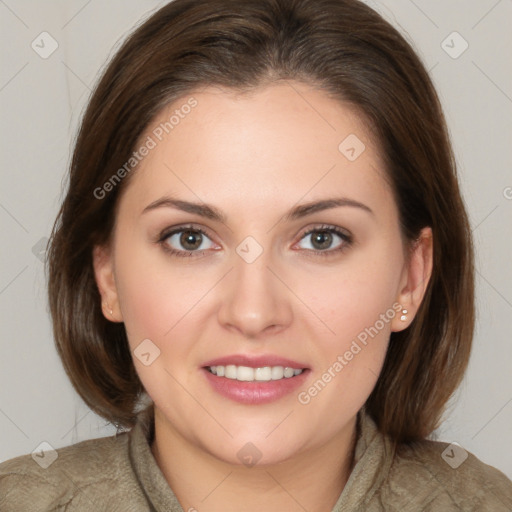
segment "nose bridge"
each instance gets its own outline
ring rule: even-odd
[[[271,326],[282,326],[290,322],[291,312],[285,286],[276,278],[271,249],[264,247],[252,237],[247,237],[237,246],[236,251],[233,255],[233,270],[228,281],[226,293],[222,302],[219,318],[222,323],[236,327],[247,336],[254,336]]]

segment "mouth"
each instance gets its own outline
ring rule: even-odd
[[[290,395],[306,382],[311,371],[304,363],[269,354],[256,356],[250,355],[235,354],[206,362],[202,367],[206,380],[214,391],[226,398],[243,404],[252,405],[264,404],[276,401]]]
[[[295,377],[304,372],[305,368],[284,367],[279,365],[275,366],[265,366],[253,368],[253,367],[232,364],[230,365],[214,365],[205,367],[209,372],[218,377],[222,377],[243,382],[251,382],[255,381],[260,382],[276,381]]]

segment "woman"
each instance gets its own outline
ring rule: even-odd
[[[54,452],[51,464],[35,464],[29,455],[0,464],[1,510],[159,510],[184,511],[511,510],[512,482],[459,446],[425,439],[439,425],[445,404],[461,381],[468,362],[474,325],[473,247],[443,113],[428,74],[407,42],[381,17],[358,0],[175,0],[160,9],[128,38],[106,70],[89,103],[74,150],[68,190],[52,234],[48,259],[50,304],[57,347],[71,382],[92,410],[125,430],[114,437],[86,441]]]

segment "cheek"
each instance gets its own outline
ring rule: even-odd
[[[191,371],[178,363],[188,360],[191,346],[187,341],[190,337],[194,327],[189,321],[193,317],[194,309],[204,292],[192,273],[189,275],[171,262],[165,254],[150,246],[143,246],[140,241],[119,238],[119,247],[116,251],[116,284],[124,323],[136,370],[146,390],[154,400],[167,402],[170,395],[181,396],[180,388],[172,377],[178,373]],[[180,401],[175,398],[173,408],[179,408]],[[141,355],[150,353],[145,362]],[[129,246],[135,249],[128,251],[124,250]]]
[[[207,287],[206,279],[204,286],[197,278],[197,271],[184,269],[183,265],[179,265],[161,249],[149,243],[141,243],[141,240],[120,230],[116,250],[116,282],[120,305],[131,346],[144,338],[163,340],[171,337],[174,332],[186,318],[187,313],[199,302]]]
[[[325,313],[319,315],[334,333],[328,332],[321,328],[324,334],[315,336],[315,374],[313,379],[303,388],[298,396],[298,401],[304,408],[304,414],[313,414],[322,418],[325,431],[332,434],[361,408],[374,388],[382,368],[387,350],[392,320],[397,313],[393,306],[393,299],[386,284],[386,280],[376,283],[374,279],[361,277],[356,278],[353,274],[349,277],[341,278],[336,282],[345,285],[337,292],[318,300],[319,310]]]
[[[307,297],[312,309],[319,313],[319,317],[331,328],[337,338],[346,340],[355,336],[367,327],[373,326],[383,313],[391,308],[398,296],[398,287],[401,270],[400,254],[391,247],[382,245],[379,250],[369,250],[355,254],[340,264],[336,270],[323,271],[313,276],[308,276],[301,286],[302,290],[302,297]]]
[[[377,244],[370,250],[361,251],[344,261],[335,272],[330,272],[307,278],[307,286],[302,287],[301,297],[307,297],[312,309],[322,321],[315,324],[317,333],[321,330],[324,334],[315,336],[317,343],[317,355],[320,362],[319,373],[330,372],[325,379],[338,382],[331,387],[344,394],[345,385],[350,381],[350,389],[356,389],[363,395],[370,392],[377,379],[385,357],[391,328],[391,323],[398,313],[396,301],[401,267],[401,254],[391,242]]]
[[[149,269],[137,267],[136,261],[131,260],[127,266],[120,266],[118,274],[119,283],[118,290],[120,305],[129,339],[131,345],[144,338],[157,339],[172,327],[173,317],[169,315],[177,306],[177,298],[166,290],[161,280],[156,280]]]

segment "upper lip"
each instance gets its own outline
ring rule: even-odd
[[[241,366],[245,366],[254,368],[258,368],[268,366],[277,366],[290,367],[296,369],[304,369],[308,367],[303,363],[286,358],[271,354],[265,354],[256,356],[244,354],[233,354],[220,357],[207,361],[203,367],[232,365]]]

